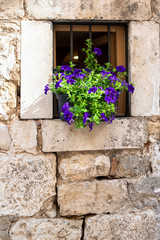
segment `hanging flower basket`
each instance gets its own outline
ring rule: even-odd
[[[53,75],[53,83],[45,85],[45,93],[46,95],[48,90],[49,90],[55,93],[57,97],[61,116],[60,119],[66,121],[70,126],[73,122],[76,128],[82,128],[88,125],[91,131],[94,123],[99,125],[101,121],[105,121],[107,123],[111,123],[115,118],[115,114],[117,109],[115,104],[118,100],[120,95],[125,90],[131,93],[135,92],[133,84],[129,84],[124,80],[127,75],[125,67],[121,65],[116,67],[117,68],[112,68],[111,64],[107,63],[102,66],[98,64],[97,57],[103,54],[99,48],[94,48],[94,51],[92,51],[92,43],[90,39],[86,39],[86,48],[82,49],[86,54],[85,64],[86,68],[82,69],[74,69],[75,65],[71,62],[70,65],[65,65],[57,68],[57,73]],[[63,103],[62,98],[64,101]]]

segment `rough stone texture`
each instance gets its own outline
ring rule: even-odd
[[[11,139],[8,131],[8,127],[6,125],[2,124],[0,124],[0,149],[4,150],[8,150],[10,146]]]
[[[60,213],[62,216],[73,215],[93,214],[95,213],[97,214],[110,212],[111,213],[128,211],[131,209],[133,210],[132,205],[128,197],[127,189],[127,185],[125,181],[121,180],[104,180],[100,181],[86,182],[75,183],[63,184],[58,187],[58,203],[60,207]]]
[[[86,180],[100,176],[107,176],[109,175],[110,167],[110,159],[109,157],[102,154],[77,154],[75,155],[71,155],[67,156],[65,155],[58,157],[59,164],[59,168],[58,169],[62,179],[65,180],[73,181]]]
[[[36,240],[63,240],[61,239],[70,240],[80,240],[82,235],[81,231],[82,227],[82,220],[62,219],[53,219],[55,220],[47,219],[30,219],[28,220],[23,220],[16,223],[11,229],[10,234],[11,240],[31,240],[29,239]]]
[[[160,239],[160,216],[157,215],[153,212],[149,211],[147,212],[135,214],[113,215],[106,215],[90,217],[86,219],[85,232],[84,236],[84,240],[139,240],[156,240]]]
[[[132,116],[146,116],[159,115],[159,77],[160,73],[159,56],[159,24],[151,22],[130,22],[130,29],[129,34],[130,38],[129,40],[131,64],[130,62],[131,79],[134,84],[136,89],[132,97],[131,101],[132,107],[131,111]],[[145,44],[143,43],[145,38]]]
[[[132,180],[128,185],[128,189],[130,197],[130,199],[135,207],[139,209],[143,208],[152,208],[160,212],[160,177],[158,178],[152,177],[154,178],[143,178],[139,180]]]
[[[147,132],[145,132],[145,120],[138,118],[127,118],[123,119],[117,119],[110,125],[103,123],[99,125],[94,126],[92,131],[90,133],[88,128],[75,130],[75,126],[70,126],[66,123],[59,120],[49,121],[43,121],[42,126],[42,136],[43,148],[42,148],[44,152],[52,152],[69,151],[98,150],[113,149],[136,148],[141,148],[147,140]]]
[[[16,151],[21,152],[25,151],[31,153],[36,153],[37,141],[37,127],[36,122],[31,120],[32,121],[21,121],[13,122],[13,124],[11,126],[11,132],[12,142],[11,147],[12,145],[12,151]]]
[[[62,0],[37,0],[39,1],[31,0],[27,0],[27,10],[30,18],[43,19],[95,19],[118,20],[146,20],[151,17],[151,13],[150,0],[142,0],[138,1],[134,0],[107,0],[109,1],[102,0],[98,1],[90,0],[87,1],[83,0],[70,0],[66,1]]]
[[[34,156],[30,154],[9,155],[0,153],[0,215],[12,215],[27,216],[31,216],[38,212],[45,201],[50,197],[55,195],[56,169],[56,159],[54,154],[50,154],[40,155]]]
[[[10,216],[6,216],[4,217],[0,217],[0,239],[3,240],[10,240],[9,234],[9,230],[12,222],[16,221],[17,219],[16,217]]]
[[[151,0],[151,3],[153,16],[155,20],[156,21],[160,23],[160,4],[159,0]]]
[[[151,146],[150,147],[149,155],[151,163],[152,169],[152,176],[157,177],[159,177],[160,175],[160,141],[156,144],[154,144]]]
[[[10,80],[15,80],[19,82],[20,76],[20,28],[19,23],[12,23],[4,22],[0,21],[0,75],[1,79]],[[1,1],[4,2],[9,2],[7,1]],[[12,3],[13,5],[16,3]],[[0,14],[2,13],[0,10]],[[12,2],[14,1],[9,1]],[[1,9],[1,4],[0,7]]]
[[[55,205],[56,200],[56,196],[52,197],[51,197],[44,202],[40,210],[36,215],[35,217],[40,217],[51,218],[55,218],[56,216],[56,203]]]
[[[0,81],[0,120],[7,120],[12,119],[16,110],[16,87],[12,82],[8,82],[1,80]]]
[[[47,96],[44,93],[44,86],[49,82],[51,82],[52,78],[52,55],[53,51],[52,46],[53,41],[52,40],[52,25],[50,22],[38,21],[40,22],[34,21],[22,21],[21,56],[21,118],[26,119],[48,118],[52,118],[53,107],[52,106],[52,95],[51,91]]]
[[[22,18],[24,15],[23,4],[23,0],[13,0],[15,1],[9,0],[1,0],[0,3],[0,19],[5,19],[20,18],[18,17]]]
[[[148,173],[150,173],[150,160],[148,156],[143,156],[141,152],[133,151],[130,153],[126,151],[116,154],[116,156],[118,161],[117,166],[115,170],[115,172],[113,176],[117,178],[122,177],[127,177],[131,178],[137,176],[145,175]]]

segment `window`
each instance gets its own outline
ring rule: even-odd
[[[87,22],[72,22],[68,23],[64,22],[53,22],[53,40],[54,44],[53,61],[53,70],[57,66],[69,64],[71,60],[76,66],[76,68],[84,68],[84,64],[85,54],[81,50],[85,45],[85,40],[90,37],[95,47],[101,48],[103,55],[99,57],[99,63],[102,65],[107,62],[111,62],[113,67],[120,65],[124,65],[127,69],[128,62],[127,43],[127,24],[123,23],[116,24],[114,23],[109,23],[101,21],[100,22],[90,21],[91,22],[85,21]],[[125,93],[121,94],[117,104],[118,105],[117,116],[125,116],[129,115],[129,100],[128,94],[124,92]],[[56,98],[54,95],[54,118],[59,118],[59,116]]]

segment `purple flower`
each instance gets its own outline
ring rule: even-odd
[[[125,68],[123,65],[119,65],[121,66],[117,66],[116,69],[118,72],[125,72],[126,69]]]
[[[106,88],[105,92],[106,98],[105,96],[105,100],[109,105],[109,103],[113,103],[118,100],[119,96],[119,92],[117,92],[114,88],[110,87],[109,87],[107,88]]]
[[[64,112],[69,110],[70,108],[69,103],[67,101],[62,107],[62,111],[64,114]]]
[[[45,85],[44,93],[47,95],[48,90],[51,90],[49,88],[49,84]]]
[[[97,87],[94,86],[88,90],[89,95],[92,91],[94,94],[97,90]]]
[[[101,113],[101,119],[105,120],[105,122],[108,122],[108,118],[106,117],[104,113]]]
[[[90,116],[90,114],[86,112],[83,116],[83,122],[84,126],[86,122],[87,121],[89,116]]]
[[[92,131],[93,127],[93,122],[90,122],[89,125],[90,130],[88,131]]]
[[[96,48],[95,46],[94,51],[94,53],[99,56],[102,55],[102,52],[100,48]]]
[[[121,85],[124,86],[128,87],[128,83],[125,81],[121,81]]]
[[[77,75],[79,73],[83,71],[80,69],[75,69],[74,68],[73,75]]]
[[[71,125],[71,121],[73,121],[73,114],[70,110],[69,112],[70,107],[68,102],[67,102],[63,105],[62,110],[63,114],[64,112],[64,120],[68,122],[69,125]]]
[[[71,71],[71,67],[68,65],[62,65],[61,67],[61,71]]]
[[[74,77],[82,79],[87,75],[85,74],[79,73]]]
[[[87,68],[84,69],[84,70],[89,73],[90,73],[92,72],[93,71]]]
[[[133,95],[134,90],[134,86],[132,84],[128,84],[128,91],[132,93]]]
[[[101,91],[104,91],[102,87],[100,85],[99,89],[101,89]]]
[[[112,84],[114,84],[116,80],[116,76],[114,75],[115,76],[110,76],[109,79],[110,80]]]
[[[55,88],[56,89],[58,88],[62,86],[59,84],[63,81],[62,80],[61,78],[57,83],[56,81]]]
[[[110,72],[106,72],[105,70],[102,70],[101,74],[102,72],[102,77],[108,77],[106,76],[113,73]]]
[[[67,84],[70,84],[72,85],[77,81],[73,79],[74,75],[67,75],[66,74],[65,79],[67,79]]]

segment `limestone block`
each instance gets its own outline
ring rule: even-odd
[[[62,122],[59,120],[43,121],[42,126],[42,133],[43,151],[46,152],[74,151],[93,150],[117,149],[136,148],[141,148],[147,140],[147,133],[145,130],[146,127],[145,120],[140,118],[127,118],[123,119],[119,119],[115,120],[112,124],[101,123],[100,125],[95,125],[90,133],[88,127],[83,129],[75,129],[74,123],[71,127],[66,122]]]
[[[17,121],[12,123],[11,128],[12,146],[12,150],[15,151],[21,152],[25,151],[31,153],[36,153],[37,141],[37,126],[35,121],[30,120],[28,121]]]
[[[0,149],[4,150],[8,150],[10,146],[11,139],[8,131],[8,127],[6,125],[2,124],[0,124]]]
[[[0,120],[7,120],[12,119],[16,110],[16,86],[11,82],[6,82],[2,80],[0,80]]]
[[[152,176],[157,177],[159,177],[160,175],[160,149],[159,151],[160,147],[160,143],[158,142],[159,143],[155,143],[150,147],[150,151],[149,155],[151,163],[152,171]]]
[[[154,19],[158,22],[160,23],[160,4],[159,0],[151,0],[152,11]]]
[[[63,239],[68,240],[80,240],[82,235],[81,231],[82,225],[82,220],[78,220],[61,218],[62,219],[53,219],[55,220],[47,219],[35,219],[23,220],[19,221],[11,228],[10,235],[11,240],[31,240],[29,239],[36,240],[59,240]]]
[[[128,190],[130,198],[134,206],[139,209],[152,208],[160,212],[160,205],[159,201],[160,189],[160,177],[154,178],[156,177],[153,177],[149,178],[144,178],[137,180],[128,180]]]
[[[10,240],[9,233],[9,231],[12,221],[16,221],[17,220],[16,217],[10,216],[6,216],[4,217],[0,217],[0,239],[3,240]]]
[[[0,216],[8,215],[31,216],[38,212],[45,201],[50,197],[55,196],[56,170],[56,158],[54,154],[48,154],[42,155],[42,154],[34,156],[30,154],[9,155],[5,154],[0,154]]]
[[[75,154],[77,155],[65,156],[65,155],[58,157],[59,165],[59,172],[63,180],[76,181],[83,180],[87,180],[100,176],[107,176],[109,175],[110,167],[110,159],[108,156],[101,154]]]
[[[23,4],[23,0],[13,0],[15,1],[9,0],[1,0],[0,3],[0,19],[7,19],[20,18],[18,17],[22,18],[24,15]]]
[[[147,211],[149,212],[139,212],[136,214],[133,213],[121,215],[105,215],[90,217],[86,219],[85,228],[84,239],[87,240],[94,240],[92,239],[101,240],[105,240],[103,239],[110,240],[114,239],[121,240],[156,240],[160,238],[160,229],[159,225],[160,221],[160,216],[151,211]]]
[[[52,113],[53,109],[52,104],[52,95],[51,91],[47,96],[44,93],[44,86],[52,81],[52,55],[53,51],[52,46],[52,24],[49,22],[39,21],[22,21],[21,55],[21,118],[26,119],[48,118],[52,118]]]
[[[1,79],[12,80],[20,81],[20,53],[19,55],[20,49],[20,25],[19,27],[18,23],[9,23],[0,21],[0,75]],[[0,10],[0,14],[2,13]]]
[[[132,97],[131,102],[132,107],[131,112],[132,116],[146,116],[159,115],[159,77],[160,73],[159,56],[159,24],[151,22],[131,22],[130,27],[129,38],[130,54],[131,61],[130,63],[131,79],[135,86],[135,91]],[[143,43],[145,38],[145,44]]]
[[[135,151],[137,152],[129,152],[125,151],[115,155],[116,156],[118,161],[117,166],[115,170],[115,172],[113,176],[117,178],[126,177],[131,178],[137,176],[145,175],[145,174],[150,172],[150,160],[148,156],[143,156],[141,152]]]
[[[64,0],[56,0],[52,1],[48,0],[39,0],[35,2],[34,0],[27,0],[27,10],[30,18],[43,19],[95,19],[118,20],[148,20],[151,16],[151,9],[149,0],[140,0],[142,1],[132,0],[129,1],[125,0],[109,0],[107,1],[103,0],[97,1],[91,0],[87,1],[83,0],[75,0],[77,1],[71,0],[66,1]]]
[[[60,213],[62,216],[73,215],[96,214],[104,213],[111,213],[122,212],[127,209],[128,211],[131,209],[133,210],[132,206],[128,197],[127,189],[127,185],[125,181],[121,180],[104,180],[100,181],[74,183],[64,184],[58,186],[58,203],[60,207]]]

